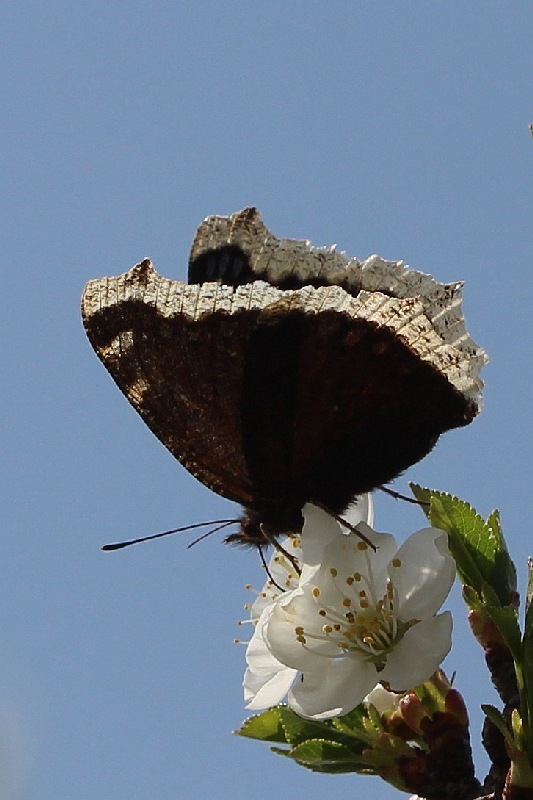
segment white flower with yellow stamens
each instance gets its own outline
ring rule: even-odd
[[[322,719],[345,714],[357,706],[378,682],[386,682],[395,692],[421,685],[433,673],[450,649],[452,622],[449,612],[436,615],[452,586],[456,565],[448,552],[446,534],[435,528],[426,528],[412,535],[399,549],[393,536],[375,532],[363,521],[357,526],[376,548],[372,549],[354,533],[345,533],[335,519],[309,503],[304,509],[305,522],[301,538],[302,573],[297,587],[280,595],[263,609],[247,652],[249,680],[247,690],[248,708],[264,708],[279,702],[287,693],[289,706],[304,718]],[[274,663],[278,664],[277,678],[268,692],[253,691],[260,683],[259,676],[271,670]]]
[[[306,547],[307,563],[303,561],[300,535],[289,537],[280,543],[282,548],[274,552],[268,564],[269,577],[253,604],[249,607],[251,622],[256,626],[252,638],[248,644],[246,657],[248,665],[244,678],[244,696],[247,708],[253,710],[263,709],[277,704],[288,692],[297,674],[297,670],[287,667],[271,654],[262,635],[265,610],[293,590],[298,588],[300,581],[308,579],[319,566],[321,554],[330,536],[336,537],[339,530],[338,526],[324,532],[324,540],[316,546],[310,538]],[[358,497],[353,505],[345,512],[344,517],[353,527],[364,520],[368,525],[373,523],[373,502],[370,493]],[[295,564],[300,567],[301,575],[295,571]]]

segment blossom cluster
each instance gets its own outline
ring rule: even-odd
[[[323,510],[308,503],[303,509],[304,523],[301,535],[288,538],[274,554],[268,566],[269,578],[250,611],[255,630],[247,648],[244,691],[247,708],[257,710],[271,707],[286,698],[289,706],[303,718],[322,720],[346,714],[358,705],[380,684],[395,692],[402,692],[427,681],[451,648],[452,619],[449,612],[437,613],[448,594],[455,576],[455,563],[448,551],[446,533],[436,528],[426,528],[413,534],[399,547],[392,535],[373,531],[371,498],[365,494],[346,515],[347,528]]]

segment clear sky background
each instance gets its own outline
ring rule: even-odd
[[[523,582],[526,558],[531,553],[532,297],[532,142],[527,125],[533,121],[533,8],[528,2],[201,2],[4,2],[0,9],[2,208],[2,443],[0,569],[0,791],[1,800],[231,798],[322,797],[329,791],[390,800],[399,794],[378,779],[316,776],[270,753],[267,746],[230,735],[245,716],[241,692],[244,649],[231,643],[249,596],[243,584],[263,582],[256,554],[225,547],[216,536],[188,551],[186,535],[106,555],[100,544],[234,513],[234,506],[200,485],[162,447],[123,398],[91,350],[80,322],[79,297],[87,279],[122,273],[147,255],[163,275],[183,280],[191,238],[202,218],[256,204],[273,233],[337,246],[352,255],[400,259],[442,281],[465,279],[465,310],[471,335],[489,351],[484,412],[469,428],[446,434],[433,453],[394,484],[405,491],[408,479],[464,496],[485,515],[497,505]],[[482,776],[486,761],[479,742],[480,702],[495,702],[480,652],[467,632],[458,591],[448,604],[455,614],[454,648],[445,665],[470,705],[476,761]],[[425,523],[419,510],[377,495],[376,527],[402,538]]]

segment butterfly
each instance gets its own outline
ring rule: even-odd
[[[338,515],[358,496],[388,482],[428,454],[443,431],[469,424],[480,410],[481,381],[477,375],[487,356],[467,335],[460,309],[461,284],[439,284],[430,277],[374,256],[362,263],[330,248],[313,248],[309,242],[276,238],[264,226],[256,209],[246,209],[228,217],[207,217],[196,233],[189,261],[188,284],[161,277],[146,259],[121,276],[90,280],[82,296],[82,318],[91,345],[123,393],[166,448],[205,486],[244,507],[239,530],[225,541],[262,546],[284,533],[301,530],[303,504],[312,501]]]

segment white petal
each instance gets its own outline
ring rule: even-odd
[[[376,546],[376,552],[366,546],[362,546],[361,540],[354,534],[339,536],[326,548],[322,565],[308,581],[321,589],[321,602],[325,605],[337,606],[341,602],[340,595],[355,593],[356,589],[348,589],[347,580],[352,581],[355,572],[368,577],[374,589],[376,597],[382,597],[386,590],[389,562],[396,553],[397,547],[394,537],[388,534],[377,533],[363,523],[357,528],[363,528],[363,532]],[[368,588],[365,583],[361,588]],[[330,573],[333,568],[336,574]]]
[[[264,628],[267,617],[263,615],[257,624],[253,635],[247,647],[246,654],[246,661],[249,668],[256,674],[270,674],[281,666],[279,661],[274,657],[268,648],[264,638]]]
[[[374,519],[374,512],[373,499],[371,493],[365,493],[367,494],[357,495],[354,501],[339,515],[345,520],[353,526],[355,526],[361,522],[364,522],[372,527]],[[343,527],[343,530],[347,532],[347,529]]]
[[[250,609],[251,619],[258,619],[265,607],[279,597],[285,591],[289,591],[298,587],[299,577],[294,567],[281,551],[275,550],[268,563],[268,571],[269,577]],[[300,541],[300,537],[287,537],[279,543],[285,551],[299,562],[301,562],[302,553],[300,544],[295,545],[295,541]]]
[[[364,699],[364,703],[374,705],[380,714],[392,712],[398,708],[400,703],[401,694],[396,694],[384,688],[380,682],[375,687]]]
[[[316,672],[305,673],[296,680],[288,696],[289,705],[298,715],[312,719],[325,719],[346,714],[358,705],[375,684],[378,676],[375,667],[363,658],[358,659],[352,656],[326,662],[324,669]]]
[[[267,708],[280,702],[286,695],[296,675],[296,671],[289,668],[282,664],[272,655],[268,649],[263,636],[264,620],[260,620],[256,628],[253,636],[247,648],[246,657],[248,667],[245,672],[243,684],[244,688],[244,698],[248,708],[253,709]]]
[[[390,567],[389,574],[401,598],[398,613],[399,618],[404,621],[412,619],[427,619],[436,613],[449,593],[455,577],[455,563],[447,548],[447,537],[445,533],[435,528],[426,528],[410,536],[399,549],[395,557],[401,560],[401,567]]]
[[[340,525],[329,513],[309,503],[303,507],[304,524],[302,532],[302,560],[303,564],[300,584],[310,579],[324,562],[328,560],[327,551],[328,547],[338,540],[340,535],[344,537],[349,533],[348,529]],[[370,493],[356,497],[356,503],[350,506],[341,516],[353,526],[364,526],[364,533],[370,538],[375,535],[380,536],[369,528],[367,521],[373,519],[373,502]],[[355,537],[358,542],[360,537]]]
[[[307,503],[302,510],[304,521],[301,538],[302,546],[302,571],[301,582],[310,578],[323,561],[325,547],[342,534],[341,526],[331,515],[314,505]]]
[[[265,624],[264,635],[269,649],[276,658],[287,666],[303,671],[322,668],[324,659],[328,657],[333,658],[337,656],[339,651],[336,644],[327,639],[322,631],[323,622],[318,613],[318,609],[312,594],[312,587],[307,585],[292,593],[285,603],[285,597],[271,606],[265,613]],[[296,627],[303,627],[308,638],[307,644],[302,644],[296,639]]]
[[[243,684],[244,688],[244,697],[247,709],[257,710],[271,707],[281,702],[286,696],[297,674],[297,671],[280,665],[278,670],[267,675],[258,675],[248,668],[245,672]]]
[[[285,590],[290,590],[297,587],[299,578],[293,566],[283,553],[276,549],[269,560],[268,568],[271,577],[280,586]],[[301,538],[285,537],[280,543],[282,549],[301,563],[302,558]],[[296,540],[299,544],[295,545]]]
[[[257,596],[250,609],[250,619],[254,621],[260,617],[265,608],[271,604],[276,599],[276,595],[273,592],[271,593],[268,581],[263,588],[261,593]],[[279,597],[279,589],[277,593]]]
[[[386,586],[388,575],[388,564],[397,552],[397,545],[395,537],[391,534],[378,532],[374,530],[366,523],[362,522],[357,527],[376,547],[375,551],[367,551],[371,560],[371,577],[376,587]],[[362,570],[364,562],[360,565]]]
[[[390,653],[385,669],[379,675],[380,679],[388,682],[393,690],[400,691],[414,688],[428,679],[438,667],[448,653],[451,647],[452,619],[450,612],[445,612],[437,616],[419,623],[410,628]]]

